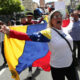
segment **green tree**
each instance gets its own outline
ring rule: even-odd
[[[24,8],[21,4],[20,0],[0,0],[0,14],[5,14],[9,15],[14,13],[15,12],[20,12],[24,10]]]
[[[80,4],[78,5],[77,5],[76,9],[79,10],[80,10]]]

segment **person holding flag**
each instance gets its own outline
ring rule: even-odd
[[[45,43],[48,42],[50,43],[48,45],[51,51],[51,58],[50,60],[51,72],[53,80],[65,80],[65,76],[66,76],[68,80],[78,80],[76,73],[76,70],[73,64],[72,50],[73,48],[73,41],[70,35],[68,34],[63,33],[62,28],[61,30],[62,20],[62,15],[60,11],[56,10],[52,12],[51,11],[49,18],[49,25],[47,29],[40,31],[36,33],[30,34],[30,35],[26,33],[21,32],[13,30],[12,30],[5,25],[0,25],[1,28],[0,31],[1,32],[5,34],[7,34],[8,37],[13,38],[19,39],[21,40],[32,41]]]
[[[42,22],[43,20],[43,16],[39,21],[35,21],[31,20],[33,19],[33,14],[30,10],[29,12],[26,12],[25,15],[25,19],[26,19],[28,20],[24,22],[26,23],[20,23],[23,25],[27,25],[38,24]],[[3,55],[4,61],[4,63],[1,67],[1,69],[5,67],[7,63],[5,58],[4,51],[4,43],[2,41],[2,50],[1,50]],[[28,78],[30,78],[31,80],[32,76],[32,66],[30,66],[29,69]],[[29,53],[29,52],[28,51],[28,53]]]
[[[29,25],[36,24],[40,24],[43,20],[43,16],[39,21],[35,21],[33,20],[34,14],[30,11],[29,11],[25,13],[25,23],[20,23],[23,25]],[[32,67],[29,67],[29,71],[28,78],[31,79],[32,77]]]

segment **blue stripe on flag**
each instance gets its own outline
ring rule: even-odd
[[[25,44],[24,50],[22,55],[19,59],[18,61],[19,61],[18,65],[16,67],[17,72],[20,73],[26,68],[32,66],[32,63],[36,60],[43,57],[47,54],[49,49],[48,48],[48,44],[46,43],[34,42],[30,41],[26,41]],[[29,25],[27,29],[27,33],[30,34],[35,33],[33,32],[37,32],[46,28],[47,27],[47,23],[45,21],[43,24]]]

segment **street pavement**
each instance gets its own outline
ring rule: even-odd
[[[46,72],[42,70],[38,69],[34,67],[33,68],[33,79],[31,80],[52,80],[51,73],[50,72]],[[0,80],[15,80],[11,78],[11,74],[8,67],[5,67],[7,68],[2,68],[4,69],[0,70]],[[20,75],[20,80],[30,80],[27,78],[28,74],[28,68],[24,70]],[[1,54],[1,42],[0,44],[0,67],[2,65],[4,61],[3,62],[3,58]]]

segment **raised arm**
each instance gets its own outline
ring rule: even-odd
[[[1,26],[0,32],[3,32],[4,34],[7,34],[10,37],[12,38],[20,39],[20,40],[27,40],[27,41],[36,41],[36,42],[49,42],[50,41],[50,38],[49,37],[47,37],[49,34],[46,32],[46,30],[44,30],[37,33],[34,33],[30,35],[22,32],[19,32],[14,30],[10,30],[9,27],[7,27],[6,25],[3,25]],[[47,35],[47,36],[46,36]]]
[[[9,27],[5,25],[0,25],[0,32],[4,33],[5,34],[9,35],[10,31]]]
[[[15,31],[14,30],[10,30],[9,36],[12,38],[16,38],[22,40],[32,41],[41,42],[49,42],[50,41],[50,37],[46,31],[45,30],[35,33],[34,33],[30,35],[26,33]],[[47,35],[47,36],[46,37],[46,35]]]

